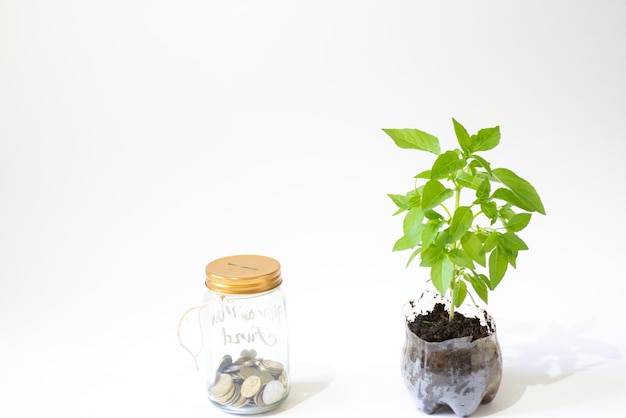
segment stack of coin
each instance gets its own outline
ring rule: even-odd
[[[212,401],[231,408],[258,408],[274,404],[285,398],[287,390],[287,374],[282,363],[273,360],[257,358],[255,350],[243,350],[240,357],[234,362],[230,355],[225,355],[220,362],[216,374],[215,382],[209,389],[209,396]]]

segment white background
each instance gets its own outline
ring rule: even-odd
[[[387,193],[405,193],[412,185],[412,176],[433,162],[428,154],[398,149],[380,128],[418,127],[439,137],[445,147],[454,147],[452,116],[472,131],[500,124],[503,142],[489,156],[495,166],[506,166],[531,181],[543,197],[548,216],[536,216],[522,236],[531,248],[492,296],[488,310],[496,317],[506,370],[498,397],[475,416],[624,416],[625,371],[623,327],[626,143],[626,4],[622,1],[443,1],[391,0],[317,1],[207,0],[156,1],[0,0],[0,417],[222,416],[204,397],[201,377],[176,339],[179,317],[202,298],[204,265],[215,258],[240,253],[266,254],[281,261],[289,306],[293,391],[275,416],[419,415],[400,380],[399,363],[404,334],[400,305],[424,290],[427,271],[404,266],[409,253],[390,252],[402,229]]]

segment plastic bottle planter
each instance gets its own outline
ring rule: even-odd
[[[502,358],[493,320],[486,312],[481,310],[476,312],[482,323],[487,325],[492,333],[488,336],[474,341],[469,337],[457,338],[441,342],[428,342],[415,335],[409,328],[409,323],[413,321],[417,315],[431,309],[435,301],[432,296],[428,298],[423,295],[420,299],[407,302],[402,308],[405,319],[406,339],[402,359],[402,377],[407,388],[418,409],[424,413],[431,414],[447,404],[457,416],[468,416],[474,413],[481,403],[487,403],[493,400],[499,388],[502,375]]]

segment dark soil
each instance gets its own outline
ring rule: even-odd
[[[490,331],[488,327],[482,324],[478,318],[472,317],[466,317],[459,312],[455,312],[453,320],[449,321],[449,313],[441,302],[434,305],[433,310],[423,314],[417,315],[415,319],[409,323],[409,329],[416,335],[422,339],[429,342],[441,342],[455,338],[471,336],[473,341],[490,335]]]

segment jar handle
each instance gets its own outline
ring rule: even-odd
[[[177,331],[179,344],[192,356],[192,361],[195,365],[196,370],[199,371],[198,358],[202,352],[204,344],[204,336],[201,317],[202,309],[208,306],[208,302],[204,304],[200,305],[189,308],[181,317],[179,321]],[[181,336],[181,327],[183,322],[190,313],[195,310],[199,311],[198,312],[198,320],[200,331],[201,340],[201,344],[197,354],[194,354],[183,342]]]

